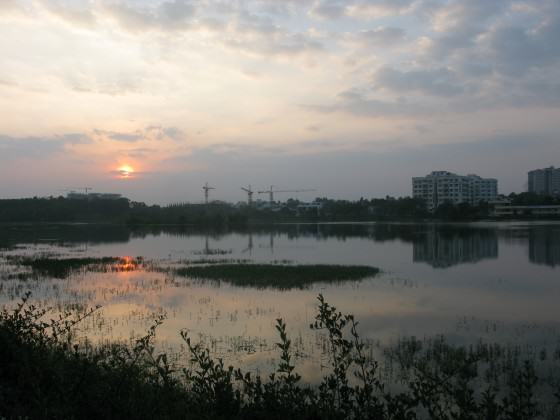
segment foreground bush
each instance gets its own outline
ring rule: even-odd
[[[166,354],[157,354],[154,347],[156,329],[164,320],[159,317],[147,333],[132,346],[118,345],[95,347],[76,344],[73,334],[76,325],[95,310],[76,314],[67,313],[45,322],[47,312],[28,304],[28,294],[14,311],[2,311],[0,318],[0,415],[7,418],[76,419],[86,418],[183,419],[401,419],[529,419],[545,417],[556,418],[558,382],[551,381],[550,402],[535,394],[537,379],[533,364],[513,362],[496,369],[496,349],[482,346],[474,349],[455,348],[440,340],[426,350],[415,340],[404,341],[391,355],[405,374],[401,381],[388,383],[381,380],[379,365],[367,356],[353,316],[340,313],[320,296],[317,314],[311,328],[325,335],[332,369],[318,386],[303,385],[295,369],[291,345],[283,320],[277,320],[280,357],[276,372],[265,379],[225,366],[223,361],[214,359],[208,350],[191,341],[187,331],[180,332],[188,348],[189,367],[178,369],[169,363]]]

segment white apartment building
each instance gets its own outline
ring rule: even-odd
[[[482,178],[476,175],[471,174],[464,176],[445,171],[435,171],[424,177],[412,177],[413,198],[421,198],[426,201],[428,210],[433,211],[440,205],[445,202],[450,202],[454,204],[465,203],[472,205],[478,205],[480,201],[486,201],[495,200],[497,196],[497,179],[488,178]]]

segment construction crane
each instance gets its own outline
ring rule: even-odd
[[[205,199],[205,204],[208,204],[209,193],[209,189],[210,190],[216,189],[214,187],[210,187],[208,184],[208,182],[207,181],[203,187]]]
[[[288,190],[274,190],[274,186],[272,185],[271,185],[269,190],[262,191],[258,191],[258,194],[269,194],[269,201],[271,208],[274,202],[274,193],[287,193],[306,192],[315,191],[315,189],[308,189]]]
[[[254,191],[252,189],[250,184],[248,187],[249,188],[241,187],[241,190],[247,192],[248,196],[248,206],[251,207],[252,205]]]

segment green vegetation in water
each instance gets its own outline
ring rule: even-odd
[[[233,250],[231,249],[207,249],[203,250],[196,250],[192,251],[193,256],[194,255],[223,255],[232,254]]]
[[[280,289],[303,288],[315,282],[336,282],[352,280],[359,280],[379,274],[379,268],[367,266],[323,265],[297,265],[275,264],[243,264],[214,264],[182,267],[176,270],[177,275],[193,278],[225,281],[238,286],[263,288],[267,287]]]
[[[220,264],[246,264],[252,261],[248,259],[231,259],[225,258],[221,259],[203,258],[198,259],[190,260],[184,260],[180,261],[189,265],[197,265]]]
[[[426,349],[416,340],[401,342],[393,358],[407,374],[397,387],[386,381],[377,361],[370,356],[358,332],[358,323],[352,315],[343,314],[319,296],[319,304],[311,328],[325,340],[326,358],[330,364],[319,386],[304,385],[295,367],[296,359],[286,325],[281,319],[277,320],[279,358],[276,371],[267,378],[226,366],[222,359],[214,359],[208,349],[193,341],[187,330],[180,332],[185,344],[186,368],[175,365],[165,353],[157,353],[154,345],[157,328],[165,319],[159,316],[146,335],[128,345],[116,344],[95,347],[74,341],[74,326],[94,311],[69,312],[45,322],[48,313],[28,304],[29,293],[13,311],[0,312],[0,412],[3,418],[31,418],[54,419],[62,418],[209,419],[366,419],[390,420],[435,419],[442,420],[463,419],[526,420],[543,418],[556,420],[559,415],[560,385],[557,365],[542,377],[537,377],[534,360],[521,361],[518,354],[502,354],[499,348],[488,347],[484,350],[452,346],[439,339]],[[489,368],[495,358],[505,357],[504,371]]]
[[[140,257],[135,258],[127,257],[107,257],[95,258],[91,257],[75,258],[28,257],[15,256],[6,258],[10,264],[18,265],[31,268],[32,272],[31,275],[36,277],[41,276],[62,279],[66,279],[73,273],[86,268],[90,271],[102,272],[115,271],[132,271],[139,268],[143,263],[143,259]],[[28,273],[20,273],[24,276]]]

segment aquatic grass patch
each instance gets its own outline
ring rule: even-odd
[[[253,264],[242,263],[238,264],[213,264],[181,267],[175,271],[177,275],[199,279],[219,281],[224,281],[239,286],[263,288],[276,288],[280,289],[303,288],[317,282],[338,282],[354,280],[360,280],[377,275],[381,271],[376,267],[356,265],[329,265],[325,264],[305,265],[273,264]]]
[[[30,257],[18,256],[8,256],[7,261],[13,265],[27,267],[31,269],[31,273],[19,273],[20,277],[27,274],[31,277],[47,277],[59,279],[66,279],[72,274],[81,270],[85,270],[99,272],[124,271],[132,271],[137,269],[144,265],[144,260],[140,257],[104,257],[96,258],[92,257],[74,258]]]
[[[225,255],[232,254],[233,250],[231,249],[206,249],[202,250],[193,250],[192,253],[194,255]]]
[[[251,260],[247,259],[226,259],[228,258],[222,259],[200,258],[201,259],[187,260],[180,261],[189,265],[199,265],[220,264],[245,264],[250,263]]]

